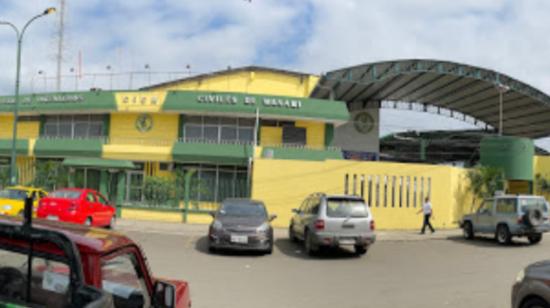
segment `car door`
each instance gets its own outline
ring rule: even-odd
[[[314,222],[317,218],[317,216],[321,201],[321,198],[318,196],[314,196],[309,200],[308,205],[307,212],[304,216],[303,218],[304,222],[303,221],[304,226],[312,226]]]
[[[92,219],[92,225],[96,225],[101,224],[101,215],[98,215],[98,203],[95,196],[93,192],[89,191],[85,195],[84,199],[83,203],[84,203],[83,209],[85,210],[86,216],[87,217],[91,217]]]
[[[107,200],[102,194],[98,193],[96,193],[96,197],[98,202],[98,209],[99,213],[97,214],[101,216],[101,219],[102,225],[108,225],[110,221],[112,215],[112,211],[108,201]]]
[[[494,199],[489,199],[485,200],[478,210],[478,211],[475,217],[474,226],[474,231],[482,233],[490,233],[494,232],[492,229],[492,221],[494,218],[493,212],[494,204]]]

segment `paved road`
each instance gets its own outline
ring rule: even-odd
[[[154,272],[163,276],[190,280],[194,307],[316,307],[439,307],[510,307],[510,288],[518,271],[524,266],[532,262],[550,257],[550,235],[540,244],[532,247],[521,241],[509,247],[501,247],[489,240],[465,241],[453,234],[446,239],[437,239],[418,241],[379,241],[364,257],[358,258],[347,251],[336,251],[325,257],[311,258],[305,256],[300,246],[291,243],[282,236],[277,239],[273,255],[265,256],[250,254],[211,255],[207,251],[206,239],[196,230],[188,234],[168,231],[139,231],[135,229],[120,227],[143,246]]]

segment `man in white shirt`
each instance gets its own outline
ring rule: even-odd
[[[425,231],[426,225],[430,229],[433,234],[435,231],[430,222],[430,219],[432,215],[432,206],[430,202],[429,197],[426,197],[423,206],[421,210],[419,210],[417,214],[419,214],[423,212],[424,216],[424,219],[422,228],[420,233],[424,235]]]

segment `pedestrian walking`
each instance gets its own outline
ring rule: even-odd
[[[433,212],[432,210],[432,206],[430,202],[429,197],[426,197],[423,206],[421,210],[419,210],[417,214],[423,213],[424,217],[422,228],[420,233],[423,234],[425,233],[425,228],[429,226],[429,228],[433,234],[435,231],[430,222],[430,218],[431,218]]]

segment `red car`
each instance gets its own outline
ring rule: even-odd
[[[23,223],[19,217],[0,217],[0,277],[2,278],[0,286],[0,307],[15,303],[14,307],[104,307],[142,307],[187,308],[191,307],[189,284],[185,281],[158,278],[151,273],[145,256],[137,244],[125,236],[111,231],[43,220],[32,223]]]
[[[37,211],[37,217],[50,220],[69,222],[79,224],[84,224],[89,226],[108,227],[113,227],[116,220],[116,212],[114,207],[110,205],[107,199],[97,191],[90,189],[81,189],[71,188],[58,190],[51,193],[45,198],[41,199]]]

